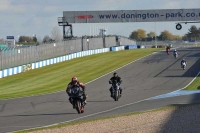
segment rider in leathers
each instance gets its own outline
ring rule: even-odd
[[[73,105],[73,99],[70,97],[71,93],[71,87],[72,89],[75,85],[76,86],[81,88],[83,92],[83,96],[82,105],[85,105],[86,103],[86,97],[87,99],[85,92],[85,86],[82,82],[78,81],[77,77],[73,76],[75,77],[72,77],[72,79],[70,83],[69,82],[68,86],[66,90],[67,95],[68,93],[70,103]]]
[[[186,60],[184,59],[182,59],[181,64],[181,68],[183,68],[183,63],[187,64]]]
[[[109,84],[112,84],[116,79],[118,86],[119,84],[120,94],[121,96],[122,94],[122,88],[120,86],[121,82],[122,84],[122,79],[120,78],[116,72],[113,74],[113,78],[112,76],[110,80],[109,79]],[[112,85],[110,89],[109,88],[111,95],[112,98],[113,96],[113,88]]]

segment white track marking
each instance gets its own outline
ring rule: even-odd
[[[94,116],[100,114],[105,113],[121,108],[135,104],[145,101],[149,100],[150,99],[154,97],[152,97],[142,100],[136,102],[130,103],[123,105],[107,110],[95,113],[80,117],[70,120],[62,122],[49,125],[45,126],[38,127],[21,130],[24,131],[32,129],[41,128],[53,126],[66,123],[71,122],[85,118],[92,116]],[[87,83],[85,84],[87,84],[100,78],[119,69],[124,67],[130,64],[139,60],[148,56],[152,55],[153,54],[148,54],[150,55],[147,55],[143,57],[129,63],[115,70],[110,72],[95,79]],[[187,87],[199,76],[200,72],[199,70],[199,72],[193,80],[186,86],[178,90],[172,92],[175,92],[183,89]],[[13,131],[16,132],[18,131]]]
[[[32,129],[43,128],[57,125],[71,122],[85,118],[101,114],[109,112],[117,109],[132,105],[145,101],[149,100],[150,99],[154,97],[152,97],[142,100],[136,102],[130,103],[116,107],[111,109],[95,113],[80,117],[66,121],[62,122],[49,125],[45,126],[38,127],[21,130],[24,131]],[[200,75],[200,70],[199,72],[193,80],[186,86],[178,90],[172,92],[175,92],[183,89],[187,87]],[[16,132],[18,131],[13,131]]]
[[[167,93],[166,94],[169,94],[169,93],[174,93],[174,92],[177,92],[182,90],[188,87],[200,75],[200,70],[197,75],[193,79],[189,84],[182,88],[180,89]],[[158,97],[163,95],[165,95],[165,94],[162,94],[162,95],[158,95],[158,96],[153,97],[153,98]],[[152,99],[152,97],[147,100],[154,100],[154,99]],[[168,98],[167,96],[166,98]],[[157,98],[160,99],[160,98]],[[165,98],[165,97],[164,97]],[[155,100],[156,100],[156,99]]]
[[[62,122],[49,125],[45,126],[38,127],[21,130],[17,130],[20,131],[24,131],[33,129],[42,128],[53,126],[57,125],[71,122],[85,118],[97,115],[109,112],[114,110],[128,106],[142,102],[147,100],[149,99],[143,99],[145,100],[141,100],[136,102],[130,103],[116,107],[111,109],[99,112],[95,113],[80,117],[66,121]],[[14,131],[12,132],[16,132],[18,131]]]

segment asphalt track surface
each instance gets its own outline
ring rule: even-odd
[[[85,108],[85,112],[82,114],[77,114],[76,110],[72,108],[72,105],[68,101],[68,97],[65,91],[56,93],[31,97],[20,98],[0,101],[0,133],[16,131],[19,130],[51,125],[56,123],[95,118],[103,117],[137,111],[142,111],[167,106],[165,105],[182,104],[191,103],[199,101],[199,94],[186,96],[153,100],[146,100],[155,96],[167,93],[183,88],[190,83],[200,70],[200,48],[197,47],[193,48],[182,48],[178,49],[179,58],[175,59],[172,54],[168,55],[163,51],[151,55],[136,61],[116,71],[123,80],[122,87],[124,89],[122,97],[116,102],[110,97],[108,80],[112,77],[112,72],[91,82],[86,85],[86,92],[89,96],[87,100],[87,104]],[[186,70],[182,70],[180,67],[180,62],[182,58],[185,58],[188,62]]]

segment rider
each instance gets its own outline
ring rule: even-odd
[[[182,59],[181,63],[181,67],[183,67],[183,63],[187,64],[186,60],[184,59]]]
[[[72,101],[74,100],[70,97],[71,95],[71,90],[74,86],[79,87],[83,90],[83,96],[82,105],[86,104],[86,97],[87,99],[85,92],[85,86],[82,82],[78,81],[77,77],[73,76],[75,77],[72,77],[72,79],[70,83],[69,83],[67,88],[66,91],[69,97],[69,100],[72,105],[74,103]]]
[[[167,46],[166,51],[170,50],[170,46]]]
[[[122,94],[122,88],[120,86],[121,82],[122,84],[122,79],[120,78],[116,72],[114,72],[113,77],[111,77],[110,81],[109,79],[109,84],[112,84],[116,79],[118,86],[119,84],[120,94],[121,96]],[[111,95],[112,98],[113,96],[113,88],[112,85],[110,89],[109,88]]]
[[[174,55],[177,55],[178,54],[176,48],[174,51]]]
[[[166,52],[170,51],[170,46],[167,46],[166,48]]]

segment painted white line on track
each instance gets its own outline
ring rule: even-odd
[[[21,130],[24,131],[33,129],[42,128],[53,126],[56,126],[57,125],[71,122],[85,118],[97,115],[105,113],[118,109],[128,106],[136,104],[141,102],[146,101],[154,97],[152,97],[142,100],[136,102],[130,103],[116,107],[111,109],[95,113],[80,117],[70,120],[62,122],[49,125],[45,126],[38,127]],[[187,87],[200,75],[200,70],[199,72],[196,76],[189,84],[182,88],[178,90],[172,92],[175,92],[183,89]],[[13,131],[16,132],[18,131]],[[171,91],[170,93],[172,93]]]
[[[81,117],[80,117],[70,120],[62,122],[49,125],[45,126],[38,127],[26,129],[22,130],[24,131],[38,128],[48,127],[60,124],[71,122],[85,118],[96,115],[108,112],[124,107],[132,105],[146,100],[148,99],[143,99],[145,100],[142,100],[132,103],[127,104],[120,106],[107,110],[95,113]],[[153,55],[152,52],[151,54],[144,56],[129,63],[110,72],[103,75],[93,80],[86,83],[87,84],[92,82],[109,74],[126,66],[130,65],[130,64],[142,59],[151,55]],[[56,93],[61,92],[63,91],[59,91],[57,92],[53,92]],[[18,131],[13,131],[13,132],[17,132]],[[48,94],[44,94],[42,95],[46,95]],[[23,98],[25,97],[21,97],[19,98]],[[54,93],[49,93],[52,94]],[[29,97],[31,97],[30,95]],[[21,130],[17,130],[19,131]]]
[[[85,83],[85,85],[90,83],[94,81],[107,75],[111,73],[124,67],[130,65],[130,64],[135,62],[139,60],[149,56],[154,54],[152,52],[151,54],[144,56],[129,63],[125,65],[114,70],[99,77],[94,79],[95,80],[88,81],[90,82]],[[53,94],[61,92],[64,92],[66,90],[61,90],[63,91],[58,91],[44,94],[36,95],[27,96],[14,98],[3,99],[0,101],[7,100],[18,99],[22,98],[35,97],[40,96]],[[159,50],[157,53],[160,52]]]
[[[177,92],[182,90],[188,87],[200,74],[200,70],[198,73],[189,84],[182,88],[168,93],[160,95],[153,97],[152,97],[147,100],[153,100],[162,99],[160,98],[155,99],[156,97],[160,97],[160,96],[168,94]],[[165,98],[164,96],[163,98]],[[167,96],[166,98],[168,98]]]
[[[72,122],[78,120],[89,117],[105,113],[115,110],[121,108],[135,104],[148,100],[149,99],[146,99],[142,100],[136,102],[130,103],[123,105],[110,109],[103,111],[95,113],[80,117],[70,120],[66,121],[53,124],[45,126],[38,127],[21,130],[17,130],[20,131],[24,131],[33,129],[42,128],[53,126],[55,126],[61,124]],[[14,131],[12,132],[16,132],[18,131]]]
[[[32,129],[43,128],[52,126],[56,126],[57,125],[71,122],[85,118],[97,115],[104,113],[105,113],[121,108],[135,104],[145,101],[149,100],[150,99],[154,97],[151,97],[143,100],[141,100],[136,102],[130,103],[123,105],[107,110],[95,113],[80,117],[70,120],[62,122],[49,125],[45,126],[38,127],[26,129],[20,131],[23,131],[30,130]],[[95,79],[87,83],[85,84],[87,84],[96,80],[106,75],[115,71],[128,65],[139,60],[148,56],[152,55],[153,54],[148,54],[150,55],[147,55],[143,57],[129,63],[115,70],[110,72]],[[183,89],[187,87],[199,76],[200,72],[199,70],[199,72],[196,76],[189,84],[182,88],[178,90],[174,91],[171,92],[175,92]],[[13,131],[13,132],[17,132],[17,131]],[[19,131],[21,130],[19,130],[17,130]]]

